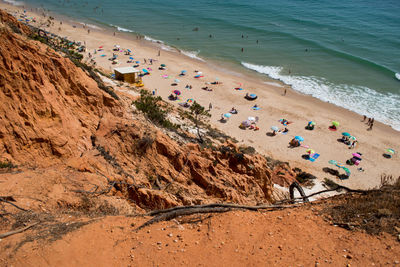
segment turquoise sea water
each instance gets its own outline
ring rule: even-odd
[[[199,0],[195,1],[161,0],[112,1],[100,0],[27,0],[23,3],[38,7],[42,6],[54,12],[72,17],[76,20],[92,24],[112,26],[117,30],[145,35],[148,40],[162,40],[166,48],[173,46],[185,51],[188,56],[198,57],[204,60],[216,60],[265,75],[291,85],[295,90],[335,104],[390,125],[400,131],[400,80],[395,79],[395,73],[400,73],[400,0],[394,0],[339,0],[335,1],[319,0],[283,0],[279,1],[265,0],[231,0],[219,1]]]

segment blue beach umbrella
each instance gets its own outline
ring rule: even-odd
[[[129,52],[131,52],[131,50],[129,49],[126,50]]]
[[[142,71],[146,73],[148,73],[148,70],[143,68]]]
[[[304,138],[300,136],[295,136],[295,139],[301,142],[304,141]]]
[[[187,72],[186,70],[182,70],[181,73],[183,74]]]
[[[226,113],[225,112],[224,117],[229,118],[233,115],[230,113]]]
[[[136,61],[137,64],[141,63],[139,62],[141,61]]]
[[[129,59],[133,60],[134,58],[133,57],[129,57]]]
[[[273,131],[277,131],[280,129],[276,126],[271,126],[271,130]]]
[[[347,137],[351,136],[351,134],[347,132],[343,132],[342,135]]]

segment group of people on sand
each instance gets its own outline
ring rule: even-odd
[[[343,135],[341,139],[339,140],[350,147],[348,148],[350,149],[355,148],[358,142],[355,138],[352,139],[347,136]]]
[[[365,123],[370,127],[366,130],[372,130],[372,128],[374,124],[374,118],[368,118],[368,121]],[[366,114],[365,116],[364,114],[362,122],[365,122],[367,118]]]

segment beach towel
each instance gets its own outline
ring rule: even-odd
[[[258,107],[252,107],[253,110],[260,110],[262,108]]]
[[[243,88],[237,87],[238,88],[233,88],[236,90],[243,90]]]
[[[309,159],[312,163],[313,162],[321,155],[317,153],[313,153],[315,154],[310,155]]]

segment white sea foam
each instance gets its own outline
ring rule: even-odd
[[[25,4],[21,1],[7,0],[2,0],[5,2],[12,5],[17,6],[21,6]]]
[[[244,62],[241,64],[247,68],[269,76],[274,79],[279,80],[289,85],[295,90],[304,94],[310,95],[323,101],[332,103],[355,112],[361,115],[365,115],[369,117],[373,117],[379,121],[392,126],[396,130],[400,131],[400,96],[390,93],[384,94],[366,87],[360,86],[341,84],[334,84],[321,77],[314,77],[287,75],[281,74],[282,67],[256,65]]]
[[[166,51],[176,51],[176,49],[174,49],[171,47],[167,45],[161,45],[161,49],[165,50]]]
[[[187,51],[181,50],[180,52],[185,55],[189,57],[197,60],[204,61],[202,58],[198,57],[198,55],[200,51]]]
[[[95,25],[91,24],[84,23],[82,22],[78,22],[82,25],[85,25],[87,27],[98,30],[102,30],[103,29]]]
[[[135,31],[131,30],[117,26],[117,30],[123,32],[129,32],[133,33]]]
[[[128,29],[124,28],[117,25],[110,24],[110,26],[111,26],[117,29],[118,31],[123,32],[129,32],[133,33],[135,31]]]
[[[164,42],[160,40],[154,39],[150,37],[146,36],[144,36],[144,39],[151,42],[160,44],[164,44]]]

